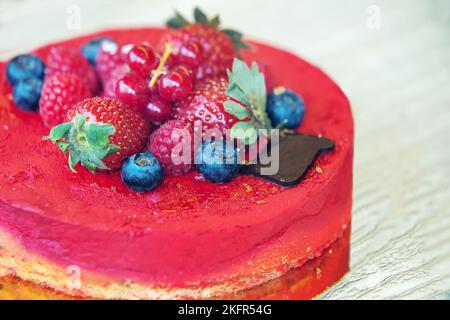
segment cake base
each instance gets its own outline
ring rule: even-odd
[[[267,299],[280,300],[284,299],[301,300],[312,299],[328,289],[330,283],[335,283],[344,277],[349,270],[350,242],[350,227],[347,227],[342,236],[327,248],[323,250],[322,255],[316,258],[309,260],[300,267],[291,270],[279,278],[270,281],[261,285],[230,295],[215,297],[215,299],[241,299],[245,300],[258,299]],[[0,278],[0,300],[43,300],[82,299],[94,299],[90,297],[71,296],[37,284],[28,281],[24,281],[14,275],[10,275],[5,277]]]

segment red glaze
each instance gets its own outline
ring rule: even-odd
[[[316,255],[342,234],[342,229],[350,223],[353,149],[353,122],[348,101],[337,85],[318,69],[290,53],[257,43],[251,43],[256,50],[242,55],[247,62],[261,57],[278,71],[274,75],[274,82],[296,90],[305,100],[307,111],[299,131],[311,134],[320,134],[335,140],[336,150],[319,158],[315,165],[322,170],[310,170],[304,180],[291,190],[250,176],[239,176],[231,182],[223,185],[204,182],[195,171],[182,176],[167,176],[155,192],[140,194],[127,189],[121,182],[119,173],[93,175],[82,169],[78,174],[71,174],[64,158],[57,155],[55,147],[40,138],[48,133],[38,114],[25,113],[12,105],[11,90],[4,77],[5,64],[0,65],[0,153],[0,228],[14,236],[29,251],[39,254],[54,263],[64,266],[75,264],[83,268],[122,279],[129,278],[140,282],[182,287],[192,285],[200,287],[224,282],[238,288],[250,287],[264,280],[262,276],[276,271],[282,274],[290,269],[289,263],[284,263],[285,258],[299,264]],[[120,42],[141,43],[144,39],[156,44],[161,34],[160,29],[139,29],[106,32],[70,40],[60,44],[78,47],[84,42],[100,35],[112,37]],[[35,52],[42,58],[49,50],[49,45]]]

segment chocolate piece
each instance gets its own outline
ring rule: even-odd
[[[243,165],[239,173],[244,174],[253,175],[273,182],[285,187],[291,187],[297,185],[303,178],[318,156],[322,153],[334,149],[334,142],[326,138],[315,136],[295,133],[286,136],[280,139],[279,146],[279,169],[277,173],[272,175],[265,175],[261,174],[261,169],[270,166],[270,164],[264,165],[260,163],[256,164]]]

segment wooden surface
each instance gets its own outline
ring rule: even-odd
[[[176,8],[186,13],[197,3],[211,13],[220,12],[225,25],[238,28],[250,36],[288,49],[308,59],[328,72],[342,87],[352,102],[356,129],[354,196],[351,273],[340,283],[322,296],[326,299],[405,299],[450,298],[450,210],[447,204],[450,200],[450,0],[411,0],[279,1],[242,0],[238,1],[160,1],[152,0],[103,1],[81,0],[62,1],[0,0],[0,59],[5,59],[16,53],[29,50],[46,42],[85,33],[110,26],[143,25],[158,25]],[[67,19],[80,9],[80,28],[67,28]]]

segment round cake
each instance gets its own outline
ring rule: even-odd
[[[25,112],[14,106],[11,87],[5,76],[6,61],[0,65],[0,298],[27,299],[62,298],[137,299],[201,299],[224,298],[261,299],[307,299],[315,297],[343,277],[349,268],[349,249],[352,197],[353,124],[348,100],[338,86],[319,69],[290,53],[267,45],[250,41],[252,49],[241,51],[244,62],[258,61],[272,68],[271,81],[291,89],[301,95],[307,107],[303,121],[296,131],[305,134],[328,138],[334,142],[334,149],[317,157],[296,185],[287,187],[253,175],[239,175],[230,182],[219,184],[205,180],[198,171],[193,170],[182,175],[165,176],[161,185],[153,191],[142,193],[131,190],[124,185],[119,172],[93,174],[83,168],[71,173],[66,157],[55,151],[55,145],[41,138],[50,133],[37,113]],[[44,60],[53,46],[78,48],[88,41],[100,36],[111,38],[121,43],[159,43],[164,29],[143,28],[106,31],[44,46],[32,52]]]

